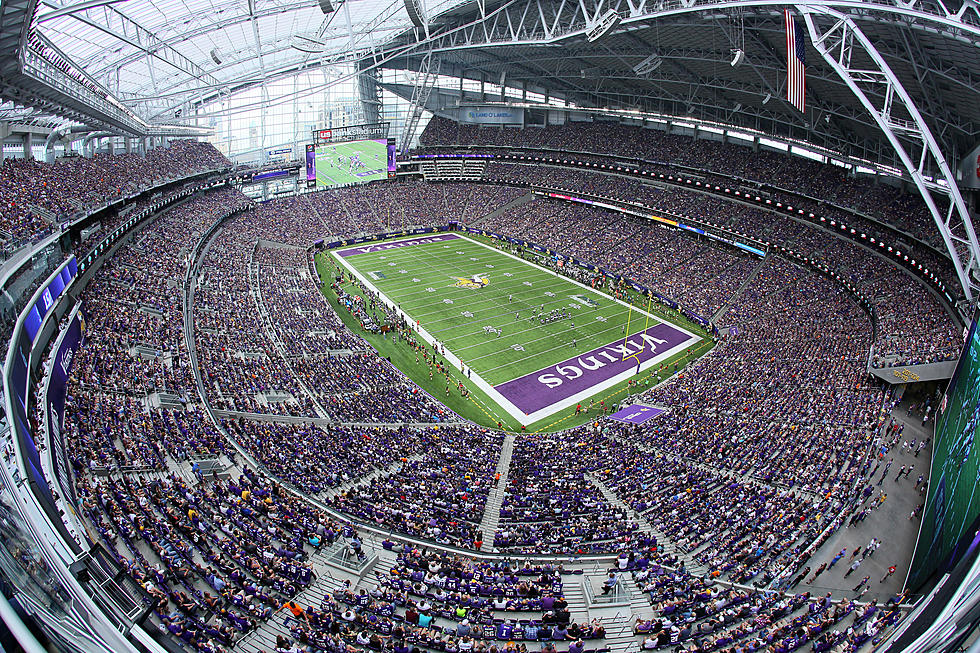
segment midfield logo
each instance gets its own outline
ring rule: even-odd
[[[470,277],[450,277],[456,280],[453,286],[457,287],[471,289],[478,289],[486,286],[490,283],[489,278],[479,275],[474,275]]]

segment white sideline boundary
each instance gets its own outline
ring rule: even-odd
[[[575,405],[588,398],[636,375],[636,369],[632,368],[596,384],[580,392],[529,414],[524,413],[486,381],[474,370],[470,369],[469,380],[492,399],[513,418],[525,426]],[[337,253],[350,247],[331,249],[331,255],[363,284],[377,295],[380,301],[405,319],[427,344],[433,345],[438,341],[420,324],[415,327],[415,320],[382,292],[364,275]],[[452,232],[460,239],[506,256],[578,286],[592,295],[600,295],[603,300],[610,300],[652,319],[658,324],[665,321],[655,315],[612,296],[600,293],[576,280],[561,276],[549,269],[521,258],[501,249],[497,249],[456,232]],[[649,359],[640,365],[640,373],[659,364],[664,360],[688,349],[704,339],[671,321],[670,326],[679,330],[692,338],[684,345]],[[443,348],[445,359],[458,370],[463,363],[449,348]],[[393,242],[419,237],[414,235],[408,238],[394,239],[386,242]]]

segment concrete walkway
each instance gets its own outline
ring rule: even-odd
[[[843,526],[816,552],[808,563],[814,571],[824,562],[829,563],[842,548],[848,551],[834,567],[822,573],[816,580],[811,582],[812,572],[805,581],[796,587],[796,591],[833,592],[835,596],[854,597],[858,594],[852,590],[866,576],[870,576],[870,590],[861,597],[862,602],[878,599],[880,603],[901,592],[910,566],[920,524],[921,513],[911,520],[910,513],[925,501],[925,481],[918,490],[913,488],[920,473],[928,480],[933,448],[928,445],[917,457],[912,453],[903,453],[901,441],[887,454],[878,460],[881,466],[873,476],[871,483],[875,491],[864,505],[869,506],[884,492],[885,501],[862,521],[852,526]],[[901,440],[920,442],[923,437],[931,437],[934,425],[931,421],[923,428],[921,416],[908,414],[905,403],[892,411],[892,416],[905,425]],[[844,576],[853,560],[851,554],[856,547],[866,547],[874,536],[883,542],[874,554],[864,558],[861,566],[846,578]],[[913,473],[896,481],[896,476],[903,465],[914,465]],[[898,567],[897,571],[883,583],[879,582],[892,564]],[[882,473],[889,459],[895,459],[880,485]]]

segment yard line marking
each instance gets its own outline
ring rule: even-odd
[[[505,411],[523,425],[530,424],[575,404],[583,399],[601,392],[634,375],[633,371],[629,370],[596,383],[573,395],[527,414],[519,409],[470,366],[472,382],[491,398]],[[604,294],[574,279],[566,277],[532,262],[461,235],[458,239],[479,248],[480,254],[486,256],[488,252],[497,258],[504,257],[518,261],[527,267],[544,272],[551,277],[583,289],[589,293],[629,310],[636,310],[662,323],[661,318],[644,310],[636,308],[619,299]],[[411,315],[394,302],[351,263],[338,256],[336,250],[331,254],[382,301],[410,324],[418,321],[417,332],[423,340],[432,345],[437,339],[418,318]],[[672,348],[660,356],[652,357],[641,364],[634,373],[639,373],[678,353]],[[426,265],[428,257],[420,250],[411,253],[412,246],[399,250],[399,260],[404,256],[416,262]],[[687,334],[691,339],[680,351],[684,351],[703,338],[671,322],[666,322],[667,326]],[[444,346],[445,358],[457,368],[462,363],[452,349]],[[488,305],[508,305],[490,296]],[[447,266],[452,270],[463,270],[456,261]]]

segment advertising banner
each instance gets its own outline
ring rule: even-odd
[[[66,392],[72,364],[77,350],[84,340],[85,330],[85,319],[82,309],[75,313],[66,330],[54,361],[47,390],[46,405],[51,432],[52,451],[51,453],[53,469],[61,489],[69,495],[72,505],[78,505],[71,480],[70,463],[63,441]]]
[[[524,120],[524,109],[498,106],[488,106],[480,107],[459,107],[458,112],[459,122],[467,124],[488,125],[522,125]]]
[[[637,404],[622,409],[611,415],[611,419],[627,423],[640,424],[645,422],[665,412],[664,409]]]

